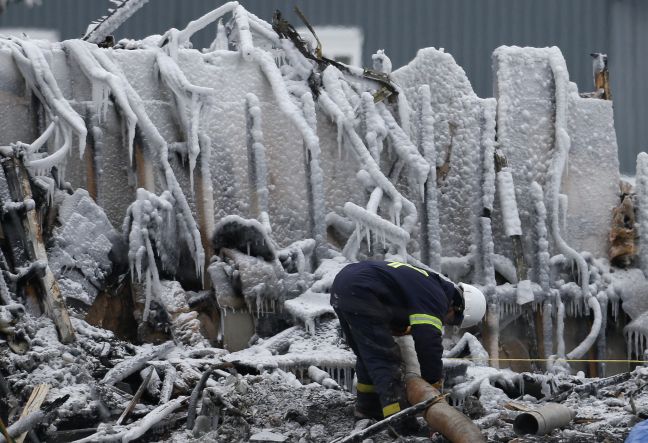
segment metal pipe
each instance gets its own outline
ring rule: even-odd
[[[469,419],[463,414],[448,404],[444,399],[427,408],[424,413],[424,417],[426,421],[432,429],[440,433],[453,443],[473,443],[486,442],[479,428]],[[408,400],[412,404],[416,404],[426,400],[440,395],[439,391],[421,378],[416,376],[411,376],[406,379],[406,384]]]
[[[522,413],[515,419],[514,426],[514,431],[519,435],[533,434],[536,435],[543,435],[549,433],[556,428],[565,426],[571,422],[575,415],[574,411],[564,405],[556,403],[547,403],[539,409]]]

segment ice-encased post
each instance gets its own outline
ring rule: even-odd
[[[208,266],[213,252],[211,239],[214,231],[214,195],[210,169],[211,139],[206,133],[199,132],[200,153],[198,158],[199,162],[200,172],[196,177],[196,195],[199,229],[204,252],[205,263],[204,266]],[[211,280],[206,272],[202,276],[204,289],[211,288]]]
[[[325,207],[323,171],[320,165],[320,149],[319,142],[315,143],[309,143],[305,138],[304,143],[305,165],[307,173],[307,181],[309,200],[310,198],[309,210],[311,219],[312,235],[316,242],[316,250],[323,248],[326,240]],[[304,93],[301,98],[304,116],[306,121],[314,134],[317,134],[317,120],[314,100],[311,93]],[[316,257],[321,257],[323,251],[318,251]]]
[[[248,154],[248,174],[250,182],[250,187],[252,191],[252,215],[258,218],[259,220],[266,228],[270,233],[270,226],[268,214],[267,168],[262,128],[261,110],[257,96],[251,92],[246,95],[246,103],[247,137],[246,135]]]
[[[420,106],[416,122],[418,126],[418,149],[430,166],[427,179],[424,186],[424,196],[422,216],[422,223],[424,227],[422,231],[423,242],[422,255],[423,262],[428,264],[433,270],[441,270],[441,251],[439,217],[436,182],[436,148],[434,142],[434,117],[431,102],[431,97],[429,85],[422,85],[419,89]]]
[[[553,350],[553,339],[551,314],[552,310],[551,297],[549,296],[551,288],[549,244],[548,241],[548,234],[546,222],[547,214],[546,208],[544,202],[544,194],[542,188],[535,180],[530,187],[535,222],[533,227],[534,231],[534,248],[535,262],[533,278],[540,286],[544,294],[543,301],[542,330],[543,336],[542,340],[544,356],[552,355]]]
[[[640,267],[644,274],[648,277],[648,153],[642,152],[637,156],[636,177],[637,215],[637,224],[639,236],[639,249],[638,254]]]
[[[484,294],[487,300],[487,310],[485,322],[484,335],[487,349],[491,359],[491,366],[499,369],[499,335],[500,331],[499,320],[499,305],[495,288],[496,284],[494,266],[492,261],[492,257],[494,252],[494,244],[492,236],[491,218],[481,216],[480,221],[481,232],[482,266],[484,289]]]

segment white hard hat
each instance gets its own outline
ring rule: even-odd
[[[463,289],[464,305],[463,320],[459,328],[467,328],[478,324],[483,318],[486,312],[486,300],[484,294],[477,288],[471,285],[464,283],[459,283],[459,286]]]

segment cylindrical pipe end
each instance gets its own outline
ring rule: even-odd
[[[522,413],[516,419],[514,423],[514,431],[519,435],[525,435],[529,434],[542,435],[549,433],[556,428],[565,426],[570,423],[574,416],[574,411],[564,405],[555,403],[547,403],[539,409]]]

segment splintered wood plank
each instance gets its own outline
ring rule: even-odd
[[[45,399],[50,388],[48,384],[40,384],[35,387],[30,396],[21,414],[20,418],[26,417],[28,415],[32,412],[38,411]],[[14,439],[15,443],[23,443],[26,437],[27,432],[21,434]]]

